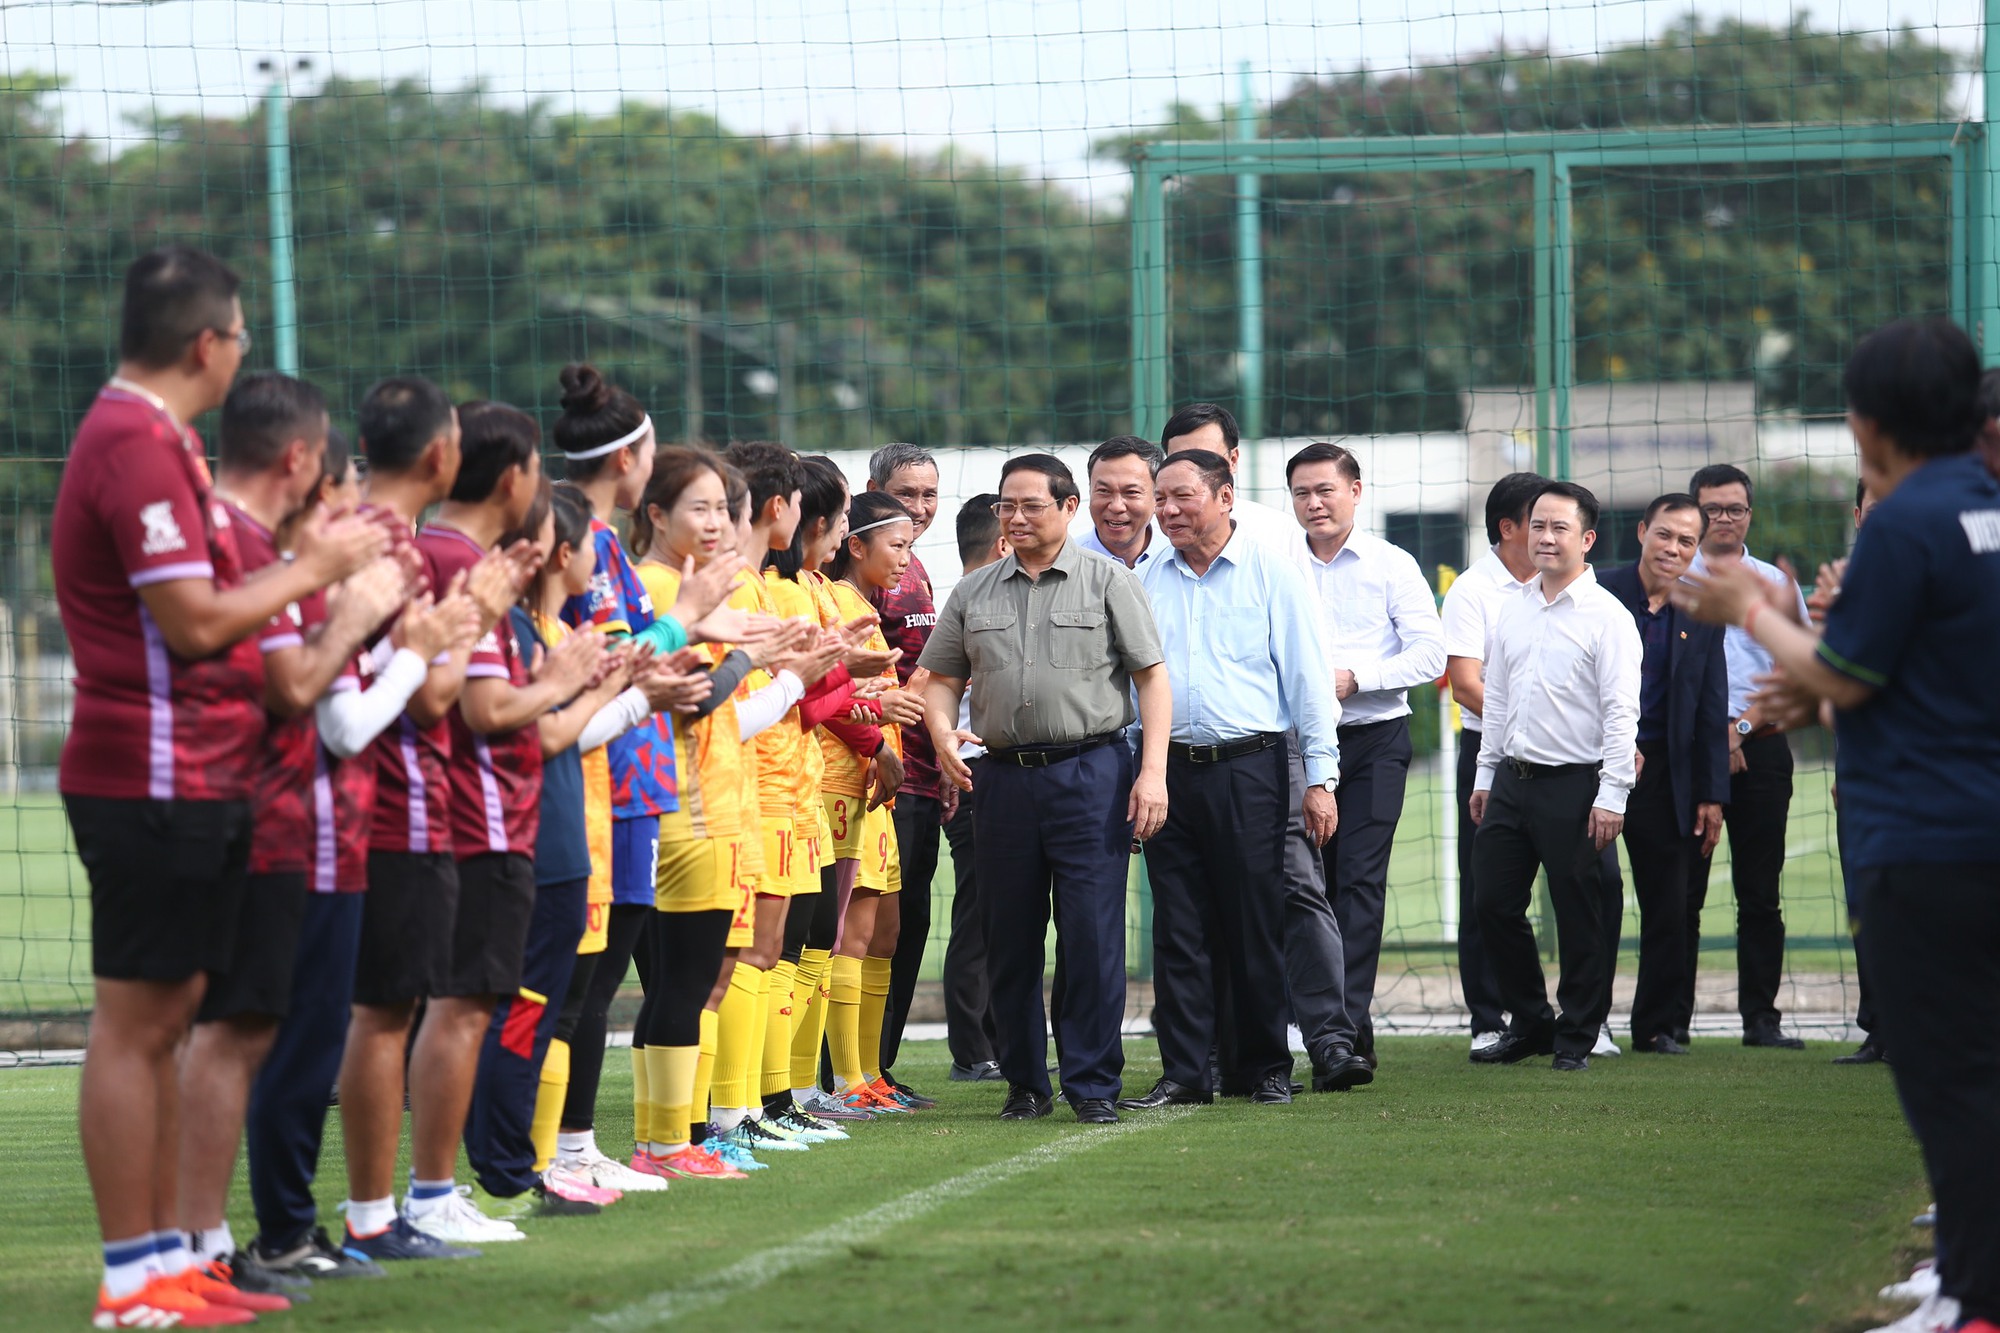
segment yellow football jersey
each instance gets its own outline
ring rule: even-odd
[[[827,767],[821,785],[826,795],[865,796],[866,761],[830,732],[821,729],[820,740]],[[873,612],[860,593],[848,584],[826,580],[839,624]],[[884,724],[881,728],[886,744],[901,754],[899,727]],[[876,651],[887,651],[889,646],[878,626],[870,635],[867,646]],[[893,665],[881,674],[890,688],[898,683]]]
[[[662,843],[692,839],[740,837],[745,829],[746,796],[749,792],[748,755],[740,739],[734,696],[697,722],[676,717],[674,731],[680,809],[661,816],[660,835]],[[677,595],[680,579],[679,571],[649,560],[637,566],[638,577],[656,606],[672,606]],[[725,645],[703,644],[696,648],[714,666],[728,652]],[[738,604],[738,595],[731,595],[730,604]]]

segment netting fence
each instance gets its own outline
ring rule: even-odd
[[[1996,300],[1979,15],[1970,4],[1844,6],[1838,29],[1781,6],[1688,11],[1562,2],[1526,13],[1418,4],[1382,17],[1277,0],[1249,18],[1222,7],[775,2],[745,13],[706,4],[174,3],[0,3],[0,933],[0,1051],[78,1045],[89,1000],[87,893],[53,789],[70,674],[50,589],[46,524],[70,433],[115,359],[118,276],[133,254],[172,238],[213,248],[243,273],[256,362],[298,369],[347,415],[375,377],[407,371],[552,416],[559,365],[588,357],[642,397],[667,435],[699,441],[772,438],[837,457],[857,486],[870,448],[903,439],[940,454],[944,508],[920,549],[943,595],[958,573],[949,519],[1011,452],[1052,448],[1074,464],[1110,433],[1156,434],[1171,406],[1200,398],[1228,405],[1245,424],[1245,490],[1282,507],[1284,457],[1309,438],[1339,438],[1363,460],[1363,524],[1412,550],[1440,582],[1482,552],[1485,487],[1530,465],[1592,485],[1607,508],[1596,559],[1632,559],[1637,512],[1705,462],[1737,462],[1758,480],[1751,550],[1809,572],[1849,541],[1854,463],[1840,416],[1839,365],[1858,334],[1897,314],[1952,314],[1982,329]],[[1390,1021],[1451,1022],[1456,904],[1446,772],[1454,717],[1435,689],[1415,692],[1417,751],[1393,867],[1382,1004]],[[1788,1011],[1844,1020],[1855,1004],[1822,735],[1802,733],[1785,873]],[[1704,924],[1703,1009],[1734,1016],[1734,917],[1723,852]],[[1131,955],[1142,980],[1149,949],[1143,883],[1134,883]],[[930,973],[942,958],[951,875],[941,868]]]

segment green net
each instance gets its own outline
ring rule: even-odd
[[[118,276],[134,254],[170,238],[211,247],[242,273],[257,362],[292,360],[346,415],[378,375],[410,371],[550,417],[560,364],[587,357],[641,397],[668,435],[715,441],[770,437],[834,455],[858,484],[873,446],[912,440],[940,453],[944,509],[920,548],[943,594],[958,573],[949,520],[964,497],[993,488],[1006,453],[1050,447],[1073,462],[1113,432],[1157,433],[1171,405],[1213,399],[1243,419],[1248,493],[1283,506],[1283,459],[1308,438],[1340,438],[1360,455],[1369,487],[1361,518],[1444,578],[1481,554],[1484,489],[1503,472],[1535,465],[1591,484],[1607,508],[1597,559],[1630,560],[1638,511],[1706,461],[1738,462],[1759,481],[1751,549],[1810,573],[1849,541],[1853,454],[1840,421],[1839,365],[1858,334],[1896,314],[1969,314],[1980,301],[1982,126],[1972,123],[1980,25],[1969,5],[1847,7],[1844,32],[1775,8],[1756,21],[1596,4],[1331,18],[1302,2],[1193,17],[991,1],[952,7],[794,1],[739,15],[720,6],[409,3],[0,4],[0,541],[0,1051],[77,1046],[89,995],[87,894],[53,790],[69,677],[49,583],[47,518],[70,433],[114,360]],[[1458,1024],[1449,701],[1415,691],[1417,754],[1393,864],[1382,1008],[1391,1022]],[[1825,737],[1801,735],[1785,877],[1788,1011],[1844,1023],[1856,1001],[1833,835]],[[1733,1011],[1735,929],[1725,848],[1705,919],[1704,1008]],[[1134,888],[1132,967],[1144,978],[1148,948],[1143,885]],[[939,871],[930,976],[948,931],[949,866]]]

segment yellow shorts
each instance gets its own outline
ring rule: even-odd
[[[791,863],[793,875],[792,897],[819,892],[820,887],[821,851],[825,845],[820,836],[820,825],[823,821],[823,811],[814,811],[820,818],[812,820],[802,819],[794,825],[792,838],[793,854]]]
[[[734,912],[739,908],[747,886],[752,882],[745,869],[741,839],[732,837],[665,841],[659,843],[655,893],[655,909],[668,912],[689,912],[722,910]]]
[[[726,941],[725,947],[738,949],[751,947],[755,942],[756,928],[756,882],[746,875],[739,886],[737,900],[732,910],[731,922]]]
[[[865,839],[864,828],[867,815],[865,796],[845,796],[828,793],[824,797],[824,809],[831,841],[823,845],[822,852],[830,851],[830,860],[860,860]]]
[[[900,892],[902,885],[900,858],[891,809],[886,805],[867,812],[863,825],[863,843],[855,886],[887,894]]]
[[[755,891],[766,891],[763,886],[767,873],[765,846],[761,823],[748,828],[740,840],[743,847],[743,872]]]
[[[757,885],[757,892],[770,896],[789,897],[795,894],[801,878],[800,863],[808,853],[801,847],[789,822],[781,824],[767,820],[763,827],[762,836],[765,870]]]

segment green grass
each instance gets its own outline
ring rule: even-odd
[[[1904,1262],[1921,1171],[1882,1068],[1836,1069],[1825,1046],[1797,1056],[1705,1041],[1687,1061],[1603,1060],[1579,1077],[1535,1067],[1472,1068],[1456,1039],[1389,1038],[1379,1085],[1348,1096],[1309,1096],[1288,1109],[1233,1103],[1198,1111],[968,1193],[813,1259],[688,1318],[719,1327],[803,1327],[870,1318],[912,1328],[1009,1325],[1547,1330],[1850,1330],[1868,1327],[1869,1295]],[[942,1099],[939,1111],[861,1127],[852,1142],[784,1156],[746,1183],[695,1182],[620,1203],[604,1217],[528,1224],[532,1239],[463,1263],[400,1269],[383,1282],[324,1285],[277,1327],[562,1331],[779,1246],[965,1172],[1086,1133],[1064,1113],[1030,1126],[998,1123],[996,1086],[947,1084],[941,1046],[911,1049],[900,1072]],[[74,1069],[0,1071],[1,1324],[20,1328],[81,1327],[96,1276],[95,1234],[73,1127]],[[628,1075],[614,1051],[601,1101],[600,1142],[614,1152],[630,1132]],[[322,1176],[329,1225],[344,1179],[335,1130]],[[1151,1046],[1132,1045],[1128,1084],[1143,1086],[1156,1072]],[[250,1224],[240,1182],[232,1209],[240,1237]]]
[[[0,1014],[74,1012],[87,1007],[89,997],[88,884],[68,847],[67,823],[55,797],[26,795],[0,807]],[[1801,944],[1789,952],[1793,971],[1854,975],[1832,836],[1829,770],[1803,767],[1797,776],[1783,894],[1789,934]],[[1439,820],[1442,793],[1428,772],[1413,774],[1392,862],[1384,941],[1410,952],[1384,962],[1385,976],[1402,967],[1436,966],[1445,960],[1432,946],[1443,937],[1439,883],[1443,852]],[[1703,923],[1707,969],[1733,970],[1734,901],[1727,882],[1727,842],[1718,855]],[[926,976],[938,977],[949,932],[950,856],[947,843],[942,847]],[[1140,931],[1136,876],[1128,953],[1136,967],[1149,964],[1150,943]],[[1638,907],[1629,893],[1629,865],[1625,930],[1628,969],[1638,938]]]

